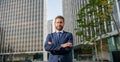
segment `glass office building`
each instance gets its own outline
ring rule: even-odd
[[[63,7],[62,5],[63,9],[63,15],[65,18],[65,28],[64,29],[68,31],[73,33],[74,41],[74,55],[75,53],[74,57],[75,59],[80,60],[82,60],[78,58],[82,58],[80,56],[82,52],[81,53],[82,49],[81,51],[81,46],[84,45],[82,41],[86,41],[84,40],[85,38],[85,36],[77,36],[76,34],[76,30],[74,29],[78,28],[78,23],[77,22],[78,16],[77,15],[80,9],[84,7],[85,5],[89,3],[89,0],[62,0],[62,3]],[[105,22],[104,25],[104,27],[100,26],[101,28],[105,30],[109,33],[112,31],[111,24],[111,22],[109,22],[110,24],[109,26],[108,23]],[[90,27],[91,30],[83,30],[84,31],[84,35],[91,35],[93,34],[89,34],[87,33],[92,33],[96,31],[92,31],[92,27],[91,29]],[[88,17],[86,17],[85,20],[86,23],[90,22],[91,18],[90,16]],[[81,30],[84,28],[79,28],[79,30],[83,31]],[[99,13],[99,10],[98,11]]]
[[[44,31],[43,33],[44,27],[44,23],[46,20],[46,13],[45,0],[0,0],[0,26],[1,30],[0,32],[4,33],[2,34],[0,34],[0,36],[2,35],[2,40],[0,39],[1,46],[0,49],[0,55],[13,54],[18,54],[35,53],[39,53],[43,51],[43,39],[44,35],[43,37]]]
[[[78,12],[80,9],[81,8],[86,4],[87,0],[82,1],[84,0],[63,0],[62,3],[63,7],[62,5],[63,9],[63,15],[65,18],[65,27],[64,28],[65,30],[73,33],[73,36],[75,40],[74,45],[78,45],[82,42],[80,42],[80,38],[74,34],[76,33],[75,28],[77,28],[77,24],[76,19],[77,21],[77,16]]]

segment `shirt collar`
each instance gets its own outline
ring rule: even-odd
[[[60,31],[56,30],[56,33],[60,32],[63,33],[63,30]]]

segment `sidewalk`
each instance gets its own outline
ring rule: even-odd
[[[75,62],[102,62],[100,61],[94,61],[87,60],[83,61],[72,61]],[[35,62],[48,62],[46,61],[32,61]],[[107,61],[102,61],[105,62],[109,62]]]
[[[76,62],[96,62],[94,61],[73,61]]]
[[[87,60],[89,61],[86,60],[84,61],[73,61],[76,62],[102,62],[100,61],[91,61]],[[102,61],[105,62],[109,62],[107,61]]]

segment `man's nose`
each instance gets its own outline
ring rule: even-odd
[[[60,25],[61,25],[61,23],[57,23]]]

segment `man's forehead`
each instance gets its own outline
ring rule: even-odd
[[[54,19],[57,20],[64,20],[61,18],[56,18],[58,19]]]
[[[59,18],[54,21],[56,22],[61,22],[62,21],[63,23],[64,20],[60,18]]]

